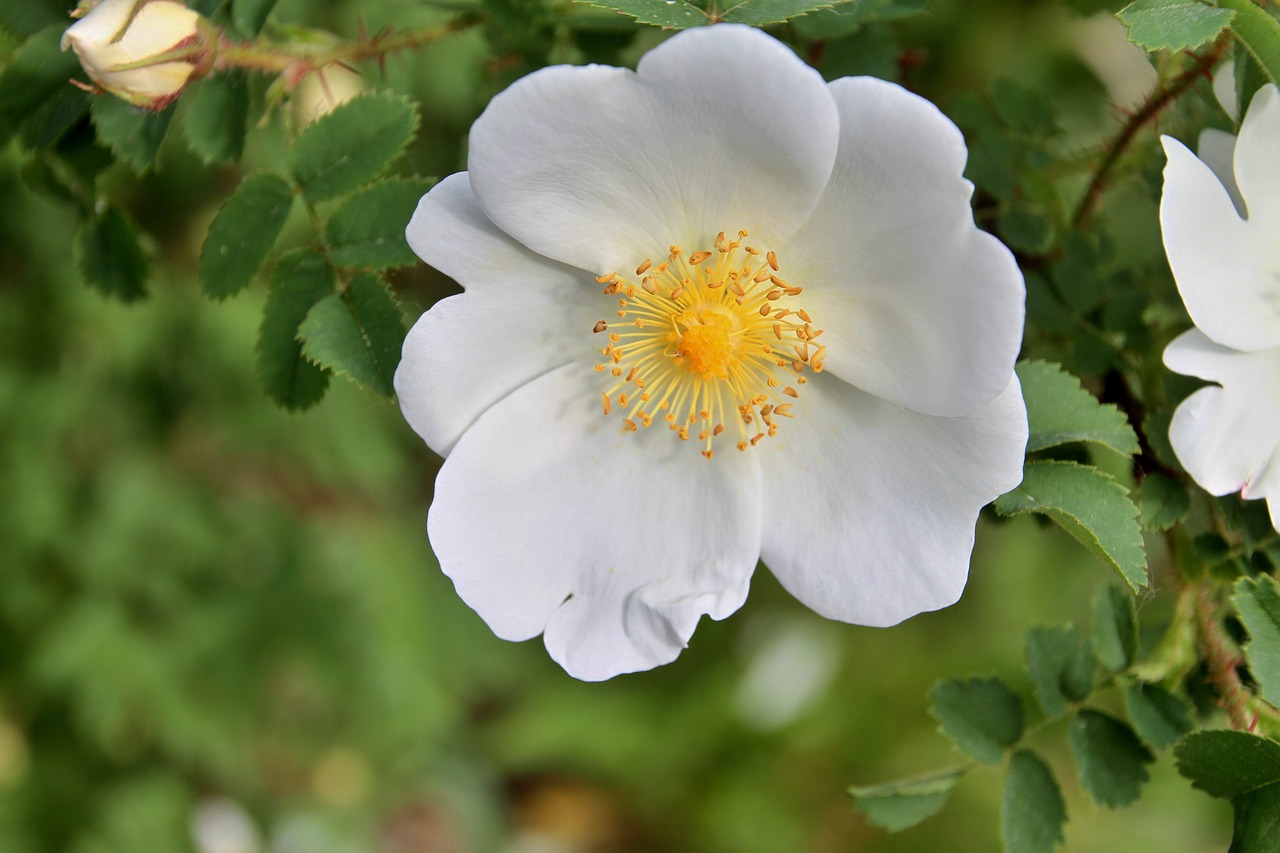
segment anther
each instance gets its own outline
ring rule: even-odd
[[[608,394],[602,392],[601,394],[603,407],[603,411],[606,416],[610,414],[611,408],[611,402]]]
[[[798,309],[796,312],[799,317],[807,324],[812,322],[812,318],[805,309]]]
[[[613,281],[617,279],[617,273],[608,273],[608,274],[596,277],[596,281],[600,283],[608,283]]]
[[[593,333],[598,333],[606,331],[608,329],[608,325],[606,321],[600,319],[593,327]]]
[[[646,259],[636,268],[635,273],[637,275],[641,275],[650,269],[652,265],[652,259]]]
[[[799,395],[797,390],[792,387],[788,386],[783,389],[783,393],[789,396],[797,399]]]
[[[767,317],[771,311],[771,307],[768,303],[761,305],[759,313],[763,317]]]
[[[772,251],[768,251],[766,255],[767,262],[772,270],[777,271],[779,270],[779,266],[777,258],[776,252]]]
[[[690,256],[688,260],[689,264],[693,266],[699,265],[712,256],[712,253],[707,251],[699,251]]]

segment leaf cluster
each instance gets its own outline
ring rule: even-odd
[[[1133,597],[1123,586],[1103,586],[1094,600],[1092,628],[1087,634],[1068,624],[1033,628],[1026,634],[1025,657],[1030,699],[996,677],[949,679],[938,683],[930,693],[931,711],[944,735],[973,762],[906,782],[852,788],[856,808],[875,824],[895,832],[913,825],[941,810],[954,785],[980,765],[1003,767],[1005,779],[1001,818],[1005,852],[1012,853],[1048,853],[1065,842],[1066,802],[1049,758],[1028,741],[1062,720],[1080,785],[1095,803],[1114,810],[1135,802],[1149,778],[1148,765],[1193,728],[1193,706],[1187,697],[1142,677],[1138,657],[1137,621]],[[1124,719],[1106,706],[1108,692],[1123,700]]]

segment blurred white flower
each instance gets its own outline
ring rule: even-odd
[[[1274,157],[1280,138],[1280,91],[1270,85],[1258,90],[1248,110],[1238,140],[1220,132],[1210,138],[1212,155],[1199,159],[1174,138],[1162,137],[1167,157],[1160,213],[1164,246],[1176,283],[1195,327],[1175,339],[1165,350],[1164,361],[1171,370],[1218,383],[1196,391],[1176,409],[1169,436],[1178,458],[1196,483],[1215,496],[1238,492],[1245,499],[1267,498],[1273,524],[1280,530],[1280,240],[1280,164]]]
[[[200,853],[259,853],[261,843],[259,833],[250,816],[238,802],[225,797],[215,797],[202,800],[195,809],[191,818],[191,830],[196,849]]]
[[[168,0],[153,0],[138,5],[135,0],[103,0],[90,7],[88,13],[64,32],[61,44],[63,50],[73,49],[91,80],[100,88],[135,105],[152,109],[162,109],[175,99],[198,71],[203,72],[213,60],[213,37],[206,32],[204,23],[197,13],[181,3]],[[184,58],[174,61],[158,61],[176,52],[185,52]],[[153,64],[144,64],[150,60],[158,60]]]
[[[1019,482],[1028,425],[1013,368],[1025,317],[1023,280],[1008,250],[973,225],[963,137],[933,105],[897,86],[870,77],[826,82],[778,41],[745,26],[719,25],[680,33],[643,56],[637,71],[601,66],[547,68],[498,94],[471,130],[468,172],[448,177],[423,198],[406,232],[417,254],[465,288],[424,314],[406,340],[395,383],[407,421],[445,459],[427,524],[434,550],[462,598],[503,638],[520,641],[542,633],[550,655],[575,677],[596,680],[673,661],[704,614],[720,620],[740,608],[761,557],[794,595],[825,617],[880,626],[953,603],[963,591],[979,508]]]
[[[841,646],[827,625],[819,625],[796,618],[786,618],[766,623],[754,646],[748,665],[736,692],[736,708],[739,718],[751,728],[763,731],[779,729],[793,722],[819,701],[829,689],[837,673]]]

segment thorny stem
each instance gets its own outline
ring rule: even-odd
[[[1208,668],[1209,679],[1219,694],[1219,704],[1228,715],[1232,728],[1241,731],[1253,731],[1257,725],[1259,716],[1265,714],[1273,724],[1280,720],[1280,713],[1255,697],[1243,684],[1237,670],[1243,661],[1238,649],[1226,635],[1218,618],[1217,608],[1210,598],[1208,586],[1202,583],[1195,595],[1195,608],[1196,624],[1201,654]]]
[[[259,42],[237,42],[220,37],[215,69],[241,68],[266,72],[286,74],[292,85],[309,73],[329,65],[383,58],[392,53],[433,43],[450,34],[464,30],[481,22],[481,15],[463,14],[445,23],[401,31],[384,31],[367,38],[317,49],[315,45]]]
[[[1166,106],[1190,88],[1223,58],[1230,43],[1229,37],[1221,37],[1203,53],[1194,54],[1191,66],[1169,81],[1159,84],[1130,116],[1117,134],[1107,145],[1103,156],[1072,218],[1073,227],[1078,230],[1086,225],[1122,156],[1142,128],[1147,124]]]

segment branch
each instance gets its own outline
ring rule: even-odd
[[[1223,36],[1203,53],[1193,54],[1194,60],[1191,66],[1170,81],[1160,83],[1144,100],[1137,110],[1131,114],[1119,132],[1107,145],[1102,159],[1072,218],[1073,229],[1080,230],[1086,226],[1120,159],[1143,127],[1152,120],[1166,106],[1191,88],[1200,77],[1204,75],[1223,58],[1230,43],[1229,37]]]

